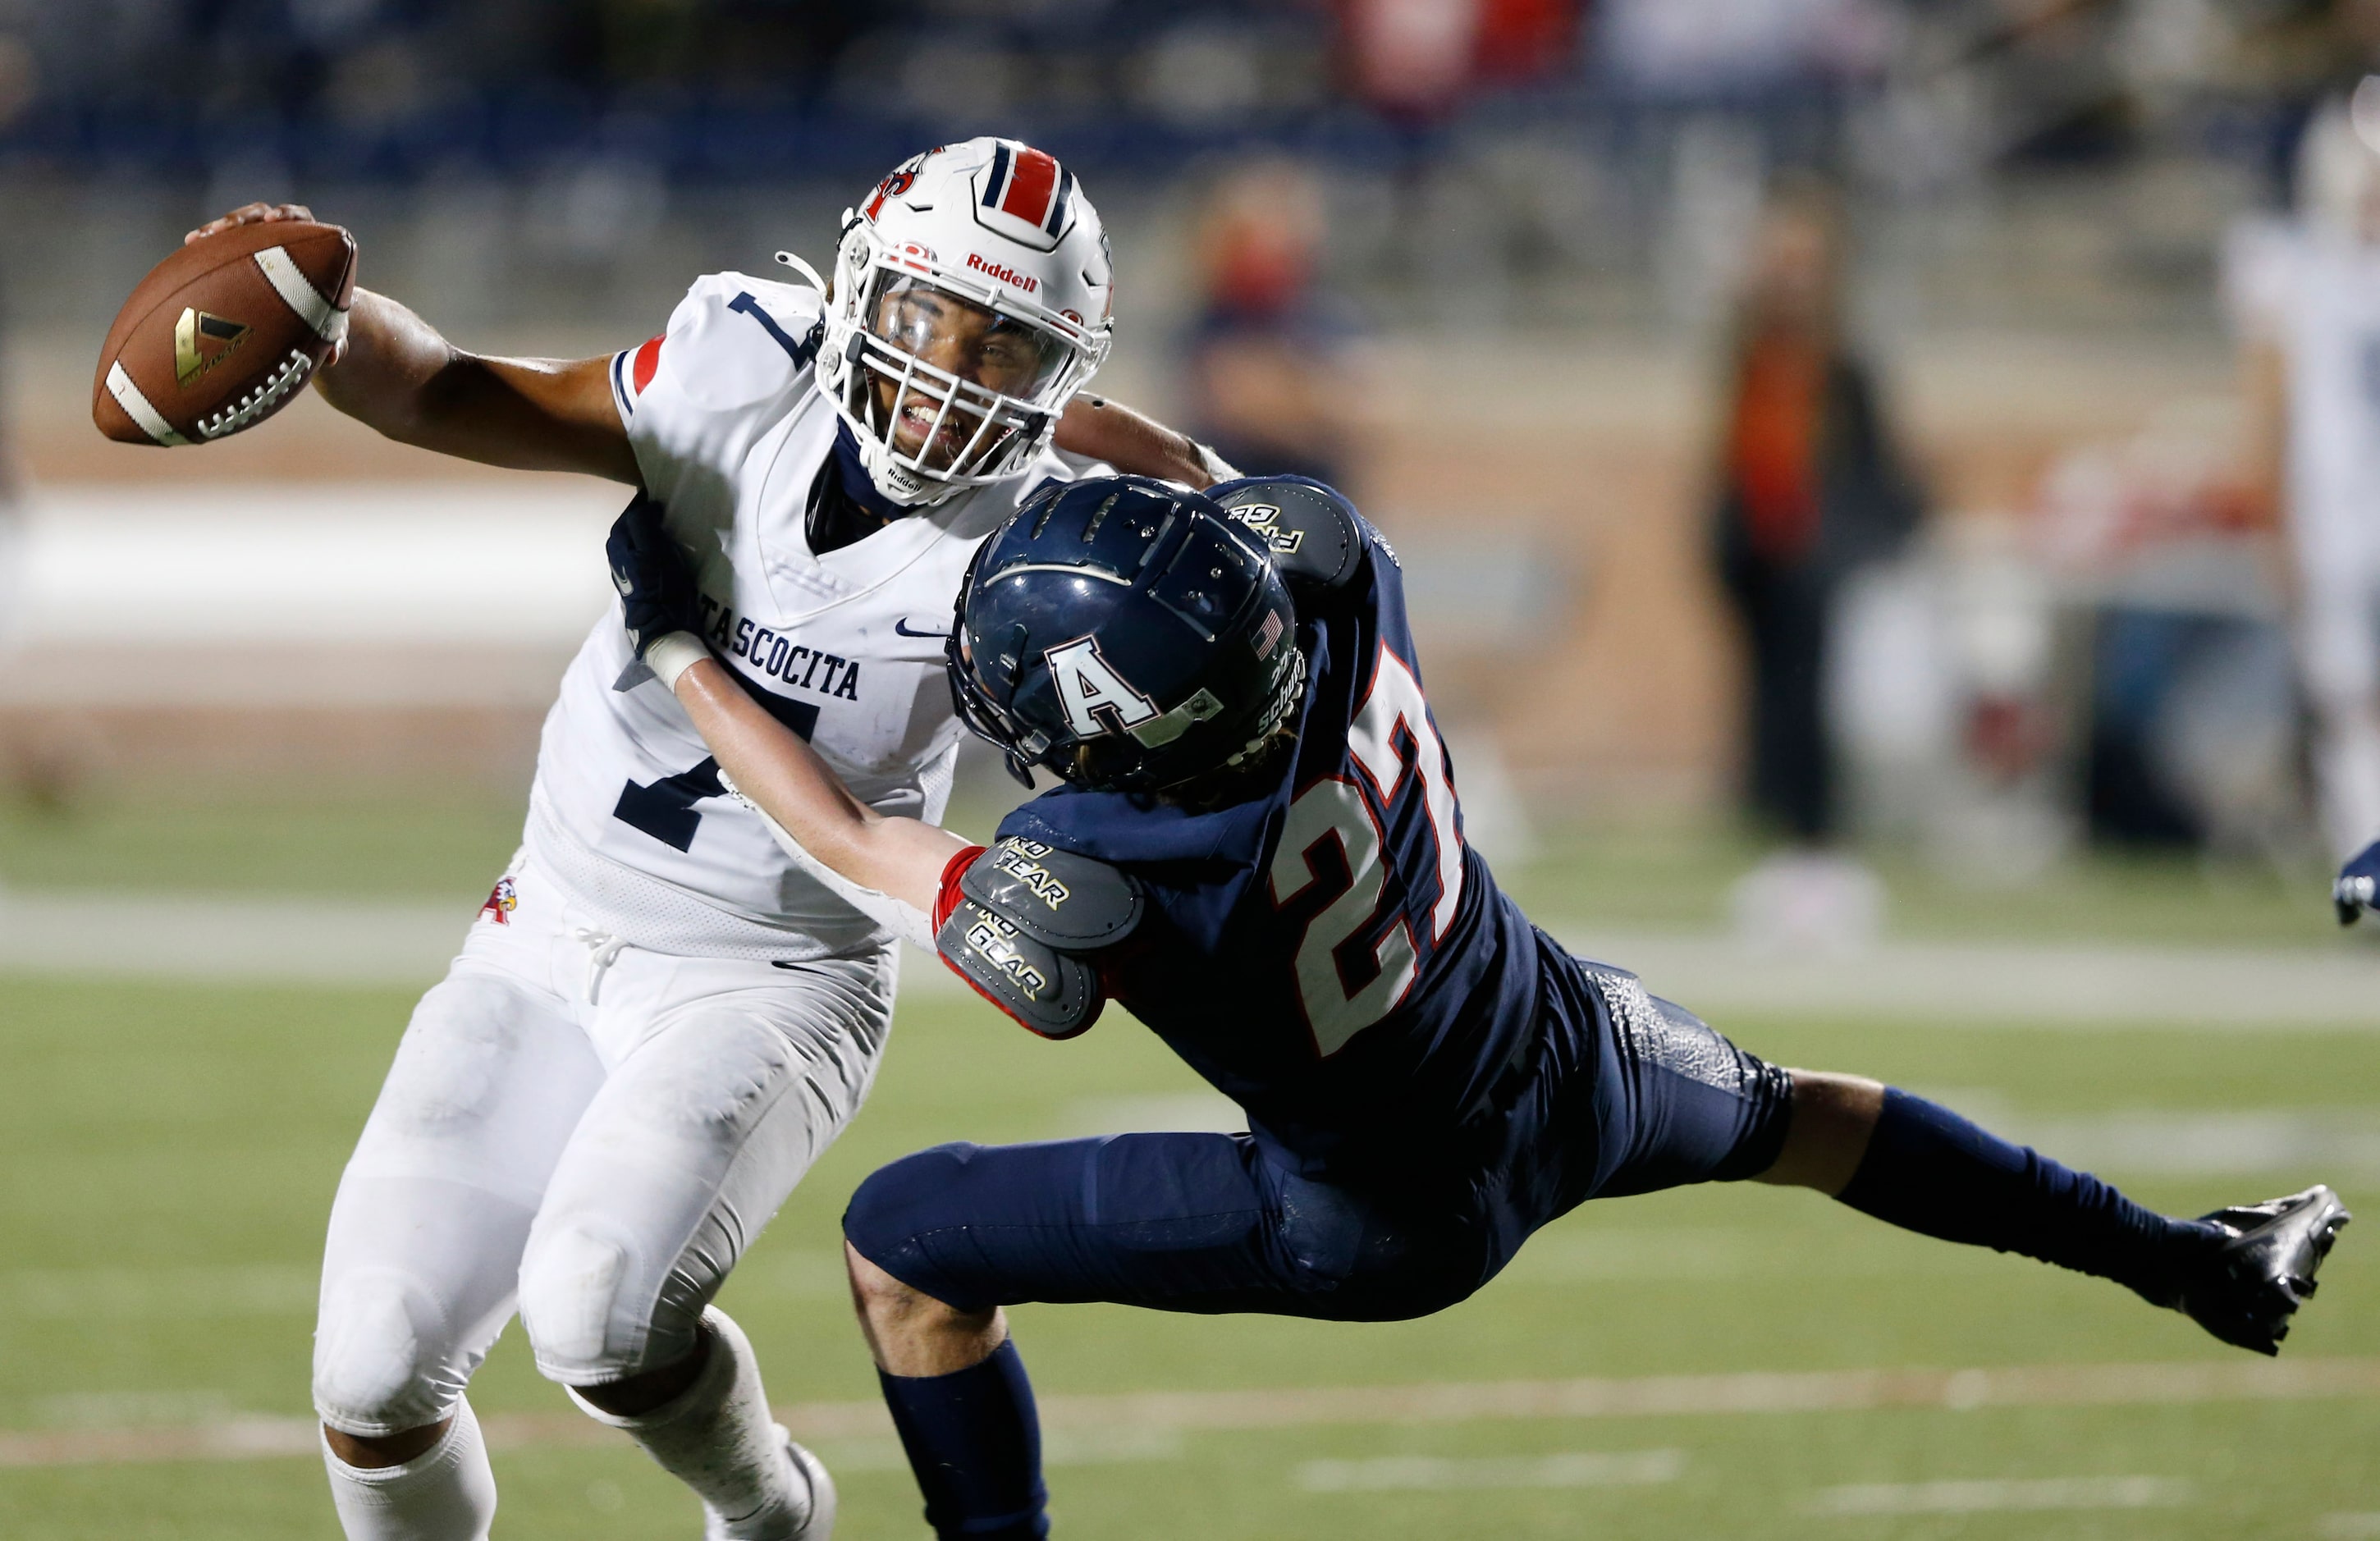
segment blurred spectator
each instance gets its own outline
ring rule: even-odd
[[[2301,850],[2303,831],[2297,692],[2269,551],[2270,495],[2242,477],[2239,423],[2215,403],[2172,406],[2126,440],[2081,445],[2060,456],[2043,481],[2034,511],[2034,553],[2069,608],[2059,629],[2071,649],[2063,685],[2089,684],[2070,704],[2085,709],[2070,744],[2082,752],[2081,783],[2091,836],[2127,844],[2198,844],[2221,853],[2288,857]],[[2049,678],[2035,673],[2028,688],[1978,699],[1969,746],[1976,770],[2007,785],[2025,778],[2037,763],[2027,750],[2058,748]],[[1987,710],[2014,731],[1995,740]]]
[[[2316,115],[2301,150],[2298,211],[2288,221],[2242,227],[2230,244],[2228,285],[2243,340],[2251,409],[2266,443],[2260,459],[2291,549],[2295,630],[2301,678],[2313,718],[2314,763],[2323,826],[2334,853],[2351,853],[2380,832],[2380,77],[2367,77],[2351,95],[2336,98]]]
[[[2001,152],[2010,157],[2048,163],[2104,161],[2136,147],[2136,103],[2127,92],[2121,70],[2124,7],[2067,0],[2017,0],[2008,7],[2007,27],[1994,82]]]
[[[1293,162],[1269,161],[1245,166],[1223,178],[1208,203],[1197,239],[1202,304],[1187,346],[1188,414],[1196,433],[1238,468],[1250,473],[1294,473],[1335,483],[1343,476],[1353,431],[1345,351],[1354,328],[1315,288],[1315,272],[1324,230],[1322,194],[1312,175]]]
[[[2333,0],[2283,8],[2240,32],[2233,68],[2262,100],[2263,136],[2255,143],[2256,170],[2277,207],[2294,205],[2304,136],[2325,104],[2350,91],[2365,74],[2380,67],[2380,0]]]
[[[1351,84],[1358,97],[1392,118],[1430,118],[1450,111],[1469,92],[1481,86],[1519,84],[1543,78],[1570,57],[1574,46],[1580,0],[1336,0]]]
[[[1599,9],[1602,67],[1634,94],[1652,97],[1742,98],[1868,71],[1878,64],[1888,24],[1883,8],[1870,0],[1609,0]]]
[[[20,486],[8,420],[0,415],[0,659],[17,645],[22,614],[21,599],[24,534],[21,524]],[[55,798],[44,795],[56,778],[44,774],[44,767],[20,748],[12,750],[0,743],[0,791],[31,794],[28,800],[40,807],[55,804]],[[5,378],[9,309],[6,270],[0,270],[0,378]]]
[[[1774,195],[1758,228],[1741,300],[1721,421],[1713,532],[1717,575],[1741,622],[1749,667],[1747,800],[1755,814],[1783,828],[1798,847],[1776,878],[1795,892],[1790,908],[1815,930],[1859,925],[1858,911],[1873,908],[1873,880],[1826,854],[1840,830],[1838,778],[1823,696],[1829,627],[1837,594],[1853,570],[1900,548],[1922,516],[1920,500],[1883,419],[1870,371],[1852,351],[1841,326],[1844,245],[1840,212],[1828,188],[1799,181]]]

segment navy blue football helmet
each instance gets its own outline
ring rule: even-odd
[[[1160,791],[1234,761],[1263,745],[1293,709],[1305,674],[1291,599],[1267,549],[1208,498],[1148,478],[1109,476],[1041,490],[979,549],[961,588],[947,659],[958,715],[973,731],[1004,750],[1011,771],[1029,784],[1032,765],[1091,790]]]

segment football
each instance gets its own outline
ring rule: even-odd
[[[119,311],[103,347],[94,382],[91,416],[103,434],[122,443],[172,446],[222,438],[260,423],[294,398],[343,335],[355,283],[356,244],[345,228],[306,221],[281,221],[234,226],[180,248],[150,272]]]

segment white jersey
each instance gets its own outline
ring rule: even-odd
[[[809,550],[805,523],[812,486],[832,457],[837,415],[811,385],[820,297],[810,289],[729,273],[698,279],[656,340],[613,358],[613,389],[649,494],[665,504],[669,528],[694,554],[711,649],[782,721],[802,734],[871,807],[939,822],[949,793],[959,733],[942,665],[955,596],[974,550],[1042,481],[1083,473],[1046,449],[1015,479],[962,492],[822,556]],[[570,666],[544,726],[530,813],[529,846],[614,936],[658,951],[803,960],[881,946],[887,933],[795,866],[755,811],[722,792],[714,759],[675,699],[638,664],[615,611],[598,623]]]
[[[2380,250],[2292,224],[2265,221],[2235,230],[2227,255],[2227,286],[2237,322],[2245,335],[2277,345],[2286,357],[2289,421],[2286,455],[2289,524],[2301,565],[2313,581],[2348,577],[2365,584],[2380,576]]]

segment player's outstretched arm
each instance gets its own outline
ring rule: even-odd
[[[346,341],[316,375],[316,387],[334,406],[394,440],[477,462],[518,469],[576,471],[638,486],[641,476],[611,393],[607,358],[569,360],[489,358],[457,349],[423,319],[390,297],[359,288],[354,294]],[[313,217],[302,205],[248,204],[188,234],[186,242],[231,226]]]
[[[639,494],[615,521],[606,541],[606,554],[635,655],[681,701],[736,794],[760,812],[798,863],[859,909],[923,948],[933,946],[932,920],[943,869],[969,843],[917,819],[884,816],[857,799],[808,745],[770,715],[700,639],[699,598],[683,554],[665,527],[660,504]]]
[[[565,360],[482,357],[456,348],[419,315],[387,297],[358,288],[354,297],[345,354],[317,375],[316,387],[334,406],[394,440],[483,464],[520,469],[574,471],[638,486],[642,478],[610,389],[608,358]]]
[[[1181,482],[1198,491],[1240,474],[1208,447],[1123,404],[1087,393],[1076,395],[1061,417],[1054,436],[1055,446],[1064,453],[1107,463],[1120,471]]]
[[[934,912],[945,866],[971,843],[956,834],[915,819],[882,814],[859,801],[809,746],[761,709],[717,660],[706,653],[676,675],[674,692],[735,789],[771,819],[809,855],[854,885],[891,896],[929,916]],[[650,658],[659,673],[667,661]]]

